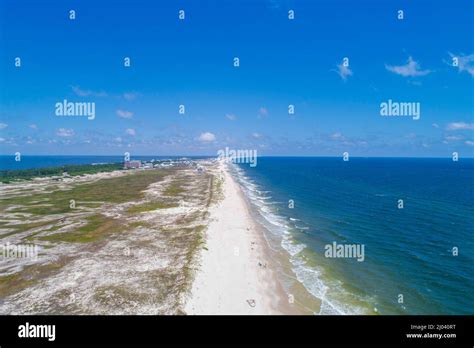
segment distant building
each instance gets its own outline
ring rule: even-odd
[[[124,164],[124,169],[136,168],[140,168],[141,164],[141,161],[137,160],[133,160],[131,161],[125,161]]]

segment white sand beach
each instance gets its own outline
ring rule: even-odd
[[[219,175],[225,179],[222,186],[224,198],[216,205],[211,208],[211,220],[207,233],[205,244],[207,248],[202,250],[200,258],[200,267],[195,278],[190,295],[184,307],[187,314],[300,314],[296,307],[291,304],[287,295],[278,281],[274,269],[269,261],[267,247],[261,231],[251,217],[248,206],[238,185],[229,173],[225,163],[220,163],[219,168]]]

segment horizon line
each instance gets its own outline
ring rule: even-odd
[[[46,155],[42,154],[26,155],[22,154],[21,157],[123,157],[123,154],[96,155],[86,154],[53,154],[55,155],[48,154]],[[349,158],[392,158],[435,159],[440,159],[453,158],[450,156],[441,157],[437,156],[373,156],[355,155],[353,156],[349,156]],[[333,155],[264,155],[257,157],[264,158],[268,157],[285,158],[335,158],[344,157],[341,155],[337,156]],[[134,157],[204,157],[217,158],[218,155],[153,155],[147,155],[137,154],[139,155],[130,156],[131,160]],[[15,157],[15,154],[0,154],[1,157]],[[465,158],[474,159],[474,155],[463,157],[459,156],[459,158]]]

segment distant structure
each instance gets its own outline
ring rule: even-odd
[[[124,169],[140,168],[141,166],[141,161],[137,160],[134,160],[130,161],[125,161],[124,164]]]

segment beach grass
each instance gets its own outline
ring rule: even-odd
[[[87,218],[87,223],[84,225],[69,232],[59,233],[39,237],[37,239],[52,242],[60,242],[83,243],[95,242],[104,238],[113,233],[120,231],[121,223],[115,219],[107,217],[101,214],[93,215]]]
[[[39,264],[26,266],[22,271],[12,274],[0,276],[0,298],[4,298],[9,295],[17,293],[26,288],[34,285],[38,283],[43,279],[53,274],[61,269],[67,261],[67,257],[61,257],[57,260],[46,264],[38,265]]]
[[[85,180],[45,180],[24,189],[18,184],[0,200],[0,210],[3,220],[0,225],[8,233],[27,232],[21,240],[41,245],[42,250],[54,248],[54,252],[62,255],[61,250],[67,243],[67,254],[61,262],[41,260],[40,264],[24,266],[22,270],[10,276],[0,277],[0,295],[8,296],[24,289],[35,288],[41,279],[52,277],[71,261],[82,256],[82,250],[95,250],[99,253],[107,241],[130,247],[135,263],[142,273],[134,273],[116,283],[107,284],[99,279],[97,285],[91,289],[92,298],[102,310],[92,306],[88,311],[76,306],[61,309],[66,311],[73,310],[78,313],[92,313],[106,309],[111,310],[118,305],[126,307],[133,312],[136,303],[153,303],[160,313],[182,313],[182,298],[190,289],[196,268],[196,257],[205,245],[204,235],[209,217],[208,207],[215,197],[214,192],[216,185],[212,174],[198,174],[191,168],[168,168],[166,169],[131,170],[112,177],[104,175],[91,176]],[[146,284],[148,290],[135,288],[127,279],[137,276]],[[50,296],[61,298],[63,292],[58,292]],[[70,207],[71,199],[76,203],[74,208]],[[136,266],[124,266],[134,270]]]
[[[132,229],[141,227],[150,228],[151,226],[150,224],[144,221],[132,221],[127,224],[128,227]]]
[[[154,202],[148,202],[128,208],[127,211],[129,213],[134,214],[152,211],[160,209],[167,209],[177,207],[180,205],[173,203],[169,203],[160,201],[156,201]]]
[[[106,203],[121,203],[141,199],[144,195],[143,191],[152,183],[162,180],[168,173],[163,171],[155,170],[139,171],[119,177],[107,178],[87,183],[79,183],[68,188],[45,193],[28,194],[5,198],[0,200],[0,213],[7,218],[13,214],[20,213],[31,215],[30,219],[37,217],[50,217],[52,220],[23,223],[11,223],[19,220],[17,218],[0,222],[0,227],[7,228],[13,230],[0,235],[0,238],[34,229],[39,227],[57,224],[60,220],[79,212],[82,207],[91,208],[97,208]],[[112,226],[117,227],[105,218],[96,216],[91,218],[88,224],[77,231],[51,235],[42,237],[43,240],[58,241],[84,242],[97,240],[103,233],[108,234]],[[143,211],[154,208],[151,206],[142,206]],[[75,207],[71,209],[71,199],[76,202]],[[97,232],[89,230],[94,228],[98,228]],[[138,209],[132,213],[138,213]],[[156,208],[160,207],[157,202]]]
[[[97,202],[112,203],[121,203],[136,200],[143,198],[143,190],[147,188],[150,184],[163,179],[168,173],[164,171],[154,170],[149,170],[112,178],[107,178],[88,183],[80,183],[67,190],[56,190],[52,192],[44,193],[38,193],[30,195],[21,195],[0,200],[0,212],[4,212],[7,207],[12,206],[20,206],[10,211],[13,212],[22,212],[37,215],[66,214],[82,206],[99,206]],[[75,208],[71,208],[71,200],[78,202],[75,206]],[[35,201],[48,202],[39,204],[31,204]],[[89,204],[86,202],[94,202]]]
[[[41,221],[26,223],[14,224],[8,225],[7,226],[5,222],[0,222],[0,227],[11,229],[13,229],[14,230],[0,235],[0,238],[3,238],[9,236],[13,234],[25,232],[29,230],[35,229],[37,228],[47,226],[55,223],[59,220],[50,220],[48,221]]]
[[[167,196],[171,196],[173,197],[179,195],[184,192],[185,192],[184,188],[182,186],[182,182],[175,180],[163,191],[163,195]]]
[[[123,163],[112,163],[110,164],[100,164],[94,165],[90,164],[78,165],[67,165],[55,167],[14,170],[0,170],[0,182],[4,183],[8,183],[20,180],[30,180],[38,177],[57,176],[61,176],[66,172],[69,176],[73,176],[87,174],[93,174],[103,172],[108,172],[123,169]]]

